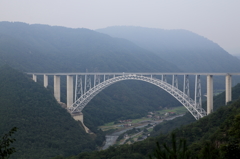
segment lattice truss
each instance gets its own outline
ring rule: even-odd
[[[201,91],[201,86],[200,75],[196,75],[195,82],[195,100],[191,99],[189,93],[189,76],[184,74],[183,92],[178,87],[178,79],[177,75],[172,75],[172,84],[167,83],[166,75],[161,75],[161,80],[151,75],[129,74],[123,74],[121,75],[96,75],[98,74],[92,75],[76,75],[75,94],[75,102],[67,109],[72,113],[81,112],[91,99],[104,89],[109,86],[117,82],[125,80],[138,80],[147,82],[156,85],[170,94],[180,102],[194,117],[197,120],[203,117],[208,113],[202,108]]]

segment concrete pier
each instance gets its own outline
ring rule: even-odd
[[[67,75],[67,107],[70,107],[73,103],[73,76],[69,75]]]
[[[37,82],[37,75],[33,74],[32,75],[33,81],[36,82]]]
[[[91,133],[91,132],[85,125],[83,121],[83,114],[80,112],[81,113],[71,114],[73,118],[77,121],[80,121],[82,124],[86,132],[87,133]]]
[[[228,102],[232,101],[232,76],[230,75],[226,75],[226,82],[225,80],[226,86],[226,92],[225,90],[226,94],[225,92],[226,96],[226,102],[225,100],[226,106]]]
[[[207,75],[207,114],[210,114],[213,110],[213,76],[211,75]]]
[[[225,100],[226,104],[232,100],[232,76],[240,76],[240,72],[238,73],[181,73],[164,73],[158,72],[154,73],[148,72],[143,73],[139,72],[135,72],[130,73],[120,72],[115,73],[107,72],[100,73],[98,72],[83,72],[78,73],[26,73],[32,76],[33,81],[37,82],[37,76],[44,76],[43,79],[44,88],[48,86],[52,83],[48,83],[48,77],[54,76],[54,96],[59,103],[61,103],[60,81],[60,77],[63,76],[67,78],[66,84],[66,103],[64,106],[69,112],[73,114],[81,111],[96,94],[103,89],[116,82],[124,80],[139,80],[147,82],[156,85],[164,90],[176,98],[179,102],[183,104],[194,117],[197,120],[213,112],[213,76],[222,76],[226,78],[225,80],[226,94]],[[201,87],[201,83],[200,76],[206,76],[207,80],[207,110],[202,109]],[[190,77],[196,76],[195,81],[195,97],[196,98],[192,99],[189,94]],[[178,86],[177,76],[183,76],[184,80],[183,87],[183,92],[181,89],[177,90]],[[74,94],[76,96],[81,94],[81,102],[77,101],[74,103],[75,98],[73,98]],[[167,76],[168,78],[172,75],[172,81],[167,83]],[[76,77],[76,86],[74,89],[73,77]],[[90,92],[84,95],[89,88],[93,88]],[[96,87],[91,87],[91,85]]]
[[[54,96],[59,103],[60,101],[60,76],[56,75],[54,75]]]
[[[48,84],[48,75],[44,74],[44,87],[47,88]]]

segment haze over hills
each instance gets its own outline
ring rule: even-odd
[[[84,72],[87,70],[90,72],[168,72],[182,71],[176,66],[163,60],[153,53],[136,45],[130,41],[118,38],[113,38],[107,35],[86,29],[75,29],[60,27],[55,27],[44,25],[30,25],[23,23],[0,22],[0,59],[3,63],[2,64],[6,63],[12,67],[25,72]],[[111,86],[102,92],[93,99],[84,110],[84,115],[86,124],[92,131],[96,132],[96,126],[108,122],[122,118],[132,118],[145,115],[150,110],[154,110],[158,108],[160,103],[167,106],[170,105],[166,98],[170,99],[171,106],[178,106],[180,103],[164,91],[152,85],[136,81],[126,81]],[[64,86],[61,90],[63,98],[66,91]]]
[[[172,63],[178,66],[182,70],[186,72],[239,72],[240,64],[240,60],[233,56],[228,53],[217,44],[201,36],[186,30],[168,30],[148,28],[141,27],[125,26],[114,26],[101,29],[96,30],[96,31],[107,34],[113,37],[123,38],[133,42],[139,46],[153,52],[163,59]]]
[[[90,72],[103,72],[107,71],[112,72],[177,72],[181,71],[177,66],[164,60],[153,52],[147,50],[152,48],[159,49],[158,44],[162,42],[167,46],[162,48],[170,53],[174,50],[183,48],[192,49],[196,48],[195,52],[199,53],[198,48],[202,49],[203,45],[207,46],[216,52],[215,47],[210,41],[187,31],[178,31],[170,32],[172,37],[176,38],[175,41],[169,38],[168,41],[163,39],[158,39],[155,34],[155,29],[146,29],[154,35],[148,36],[148,31],[142,38],[140,34],[136,37],[139,41],[144,40],[149,47],[144,49],[127,40],[118,38],[113,38],[107,35],[86,29],[75,29],[60,27],[55,27],[44,25],[31,25],[18,22],[14,23],[8,22],[0,22],[0,65],[6,63],[19,70],[26,72],[84,72],[87,70]],[[167,106],[169,105],[176,106],[180,104],[164,91],[149,84],[143,82],[133,81],[127,81],[122,83],[118,83],[108,88],[95,97],[84,110],[87,118],[85,121],[92,124],[87,124],[90,128],[100,124],[118,119],[122,117],[127,118],[140,116],[146,114],[148,110],[153,110],[159,108],[159,104]],[[227,69],[233,72],[239,66],[232,61],[229,54],[230,58],[223,59],[230,62],[230,64],[236,68],[232,69],[227,66],[222,61],[217,58],[208,58],[208,62],[204,61],[199,68],[198,62],[196,61],[184,71],[197,69],[193,72],[201,70],[205,72],[213,71],[222,72]],[[140,28],[130,27],[130,30],[136,30],[137,34],[141,30],[145,30],[145,28]],[[178,40],[186,36],[189,41]],[[176,55],[174,60],[181,61],[181,59]],[[151,37],[155,35],[156,39],[153,43]],[[118,105],[119,110],[115,111],[115,105]],[[156,31],[161,32],[165,35],[165,31],[161,30]],[[186,59],[185,55],[181,55],[181,58]],[[176,43],[176,49],[171,45]],[[178,65],[189,63],[185,61]],[[190,47],[187,43],[193,43]],[[63,96],[65,92],[63,88],[62,92]],[[195,60],[199,58],[194,55]],[[166,102],[166,98],[171,100]],[[104,116],[107,118],[100,118]],[[136,112],[136,106],[138,109]],[[153,46],[150,45],[152,42]],[[95,119],[92,118],[94,115]]]
[[[104,72],[108,71],[115,72],[144,72],[148,71],[155,72],[166,72],[181,71],[176,66],[162,59],[149,51],[139,47],[133,43],[123,39],[115,38],[110,37],[110,36],[86,29],[75,29],[60,27],[53,27],[45,25],[30,25],[18,22],[14,23],[8,22],[0,22],[0,62],[6,63],[13,67],[23,71],[38,72],[44,71],[47,72],[82,72],[88,70],[89,72],[98,71]]]
[[[125,39],[117,38],[90,30],[86,29],[73,29],[61,27],[53,27],[45,25],[30,25],[23,23],[0,22],[0,65],[8,64],[12,67],[25,72],[84,72],[87,70],[90,72],[165,72],[195,71],[204,72],[225,72],[223,71],[238,72],[238,61],[215,44],[209,40],[187,31],[176,31],[169,36],[166,34],[167,40],[160,40],[164,47],[160,46],[157,38],[152,40],[153,35],[149,36],[147,35],[136,37],[139,41],[144,40],[145,47]],[[157,110],[160,106],[167,107],[178,106],[181,104],[164,91],[150,84],[137,81],[124,81],[113,85],[105,89],[89,102],[88,106],[83,110],[85,123],[93,132],[97,134],[97,126],[111,121],[115,121],[119,119],[126,119],[142,117],[149,111]],[[4,100],[0,104],[3,110],[11,108],[10,113],[15,111],[13,109],[19,110],[19,117],[13,124],[25,124],[24,120],[20,114],[25,110],[33,110],[31,105],[37,106],[42,101],[38,101],[37,96],[44,100],[51,101],[41,94],[51,94],[40,86],[35,87],[32,81],[9,69],[3,73],[10,72],[0,78],[5,83],[10,82],[11,78],[15,79],[19,76],[19,81],[25,84],[20,84],[16,82],[11,85],[11,83],[4,85],[3,97],[9,95],[8,103]],[[94,149],[96,145],[86,135],[85,140],[89,139],[89,143],[82,147],[74,147],[86,151]],[[40,116],[46,121],[54,116],[61,116],[58,114],[49,114],[46,108],[45,116]],[[49,148],[56,154],[62,153],[54,149],[59,145],[55,143],[48,143]],[[65,148],[63,155],[76,154],[76,151],[70,152],[71,149]],[[4,94],[8,87],[14,86],[17,85],[15,88],[20,91],[16,92],[11,87],[9,94]],[[48,140],[52,132],[44,132],[43,135]],[[167,56],[174,61],[174,64],[161,58]],[[55,108],[60,112],[64,110],[56,107],[56,102],[51,109],[52,113]],[[9,107],[10,105],[18,106],[17,102],[23,104],[21,108]],[[20,90],[27,91],[27,94],[33,94],[34,98],[29,95],[25,96]],[[35,138],[26,139],[35,144]],[[66,119],[63,123],[67,121],[74,123],[73,119]],[[41,106],[39,106],[33,114],[37,113]],[[86,134],[80,130],[76,130],[81,134]],[[62,127],[68,130],[69,125]],[[21,101],[26,101],[26,107],[24,107],[25,103],[21,103]],[[47,106],[50,103],[45,103],[41,105]],[[175,64],[181,66],[180,70]],[[28,149],[28,144],[23,146]],[[177,50],[181,50],[181,56]],[[217,56],[222,54],[224,58]],[[17,89],[19,85],[24,87]],[[24,89],[29,88],[30,92]],[[42,138],[42,135],[35,137]],[[176,49],[172,46],[176,44]],[[25,83],[30,82],[30,86]],[[16,97],[16,102],[12,97]],[[36,95],[37,92],[43,92]],[[34,117],[30,116],[32,121]],[[56,131],[65,131],[61,129]],[[172,40],[170,37],[177,40]],[[76,126],[76,123],[71,126]],[[25,139],[22,136],[21,140]],[[149,145],[145,144],[146,148]],[[9,119],[6,117],[5,121]],[[84,141],[84,139],[78,138]]]

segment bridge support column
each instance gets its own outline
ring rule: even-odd
[[[198,108],[202,108],[202,104],[201,91],[201,82],[200,75],[196,75],[195,78],[195,107]]]
[[[207,75],[207,114],[210,114],[213,110],[213,76],[211,75]]]
[[[48,75],[44,74],[44,87],[47,88],[48,84]]]
[[[67,75],[67,107],[70,107],[73,103],[73,76]]]
[[[32,76],[34,77],[32,77],[34,82],[37,82],[37,75],[33,74]]]
[[[226,106],[227,104],[227,103],[231,101],[232,99],[232,79],[231,75],[226,75],[226,82],[225,80],[226,84],[226,92],[225,90],[226,94],[225,92],[226,96]]]
[[[60,76],[54,75],[54,96],[59,103],[60,101]]]
[[[190,97],[189,84],[189,76],[188,75],[184,75],[184,81],[183,88],[183,92],[185,95],[186,93],[188,97]]]

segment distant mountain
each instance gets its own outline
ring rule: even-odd
[[[235,55],[235,58],[236,56],[239,60],[240,59],[240,55]]]
[[[69,156],[78,154],[81,151],[86,151],[95,150],[96,144],[90,135],[85,133],[85,132],[78,122],[74,120],[68,112],[57,103],[51,92],[25,75],[7,66],[0,67],[0,136],[5,133],[13,127],[17,127],[18,129],[14,136],[16,140],[12,145],[16,148],[16,151],[11,158],[21,159],[30,158],[44,158],[44,159],[53,157],[57,155]]]
[[[178,66],[182,70],[186,72],[239,72],[240,64],[240,60],[233,56],[228,53],[217,44],[211,41],[204,37],[191,32],[186,30],[168,30],[148,28],[127,26],[115,26],[96,30],[96,31],[107,34],[113,37],[123,38],[133,42],[139,46],[143,48],[153,52],[163,59],[168,61]]]
[[[162,59],[151,52],[142,48],[127,40],[118,38],[113,38],[107,35],[99,33],[98,32],[86,29],[74,29],[62,27],[42,25],[30,25],[18,22],[13,23],[9,22],[0,22],[0,62],[8,64],[13,67],[23,71],[40,72],[82,72],[87,70],[91,72],[96,71],[107,72],[105,71],[118,72],[144,72],[148,71],[153,72],[169,72],[180,71],[180,69],[176,66]]]
[[[129,41],[124,39],[116,38],[94,31],[86,29],[74,29],[62,27],[42,25],[30,25],[18,22],[14,23],[8,22],[0,22],[0,65],[7,64],[16,69],[26,72],[113,72],[180,72],[181,70],[173,64],[167,62],[148,50],[144,49]],[[136,81],[124,81],[113,85],[99,93],[95,98],[91,100],[86,108],[84,108],[84,119],[86,126],[90,128],[95,134],[97,130],[97,126],[105,123],[123,118],[124,119],[134,118],[146,115],[148,111],[156,110],[160,106],[178,106],[180,103],[164,91],[153,85],[144,82]],[[62,83],[61,94],[62,92],[62,103],[66,98],[66,89]],[[53,82],[49,76],[49,88]],[[61,82],[64,83],[66,79],[65,77]]]

